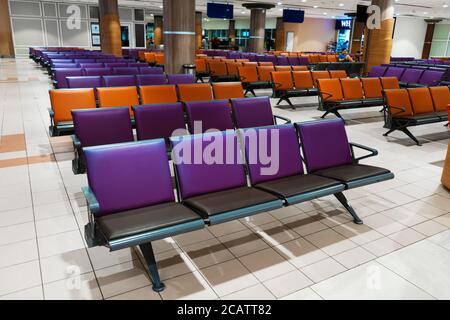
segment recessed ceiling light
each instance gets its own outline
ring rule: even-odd
[[[339,7],[343,7],[345,5],[343,3],[339,3]]]
[[[443,4],[443,8],[448,8],[448,4]]]
[[[316,5],[314,5],[313,8],[318,8],[318,6]]]

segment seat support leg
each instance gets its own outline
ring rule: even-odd
[[[283,100],[283,98],[280,98],[276,105],[278,105],[276,106],[280,105]]]
[[[255,98],[256,96],[256,95],[254,91],[254,89],[250,89],[250,91]]]
[[[399,129],[403,132],[410,138],[419,146],[421,146],[421,145],[417,138],[405,127],[401,129]]]
[[[161,292],[165,289],[165,285],[161,282],[156,262],[152,246],[150,242],[148,243],[142,244],[139,246],[144,257],[146,261],[151,278],[152,284],[153,284],[152,289],[156,292]]]
[[[359,217],[350,204],[349,204],[347,199],[343,193],[337,193],[335,194],[334,194],[338,201],[343,205],[353,218],[355,224],[359,224],[359,225],[363,224],[363,222]]]
[[[323,120],[330,112],[328,109],[321,117]]]
[[[285,99],[290,106],[293,110],[296,110],[295,106],[293,105],[289,98],[290,97],[286,97]]]
[[[384,136],[388,136],[388,135],[398,129],[390,129],[389,131],[382,135]]]

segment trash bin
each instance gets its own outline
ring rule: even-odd
[[[195,76],[196,72],[195,73],[196,69],[196,65],[194,64],[187,64],[183,65],[184,74],[190,74]]]

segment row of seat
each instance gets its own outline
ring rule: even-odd
[[[130,87],[117,87],[107,88],[101,87],[96,89],[99,107],[118,107],[127,106],[132,114],[132,106],[143,104],[154,104],[184,102],[218,100],[237,98],[244,98],[243,91],[241,83],[216,83],[211,86],[210,84],[190,84],[147,86],[140,86],[138,95],[138,88],[134,86]],[[51,104],[49,111],[51,120],[50,131],[50,136],[58,136],[66,132],[71,132],[73,129],[71,110],[76,109],[88,109],[97,107],[96,97],[94,89],[60,89],[49,91]]]
[[[85,88],[112,87],[139,86],[162,85],[169,84],[173,85],[182,84],[191,84],[195,83],[195,76],[190,74],[145,74],[143,75],[103,76],[95,76],[73,77],[67,77],[68,88]]]
[[[102,68],[69,68],[53,69],[53,83],[55,88],[69,88],[66,77],[98,76],[126,75],[153,74],[163,74],[164,72],[163,68],[157,67],[150,67],[145,67],[140,68],[130,67]]]
[[[376,150],[355,144],[349,144],[342,120],[333,120],[241,130],[237,133],[232,131],[170,138],[176,186],[172,181],[165,143],[163,139],[96,147],[85,148],[89,186],[83,189],[88,208],[89,221],[85,228],[85,238],[89,247],[104,246],[114,251],[129,247],[139,246],[150,273],[154,291],[161,292],[165,287],[160,278],[152,246],[153,241],[189,232],[225,222],[235,220],[322,197],[334,195],[352,216],[355,223],[362,224],[361,220],[348,202],[344,191],[395,178],[393,174],[386,169],[359,164],[360,160],[377,154]],[[356,159],[352,151],[355,147],[370,151],[369,155]],[[270,155],[270,163],[263,155]]]
[[[158,138],[163,138],[167,140],[174,135],[198,134],[213,130],[225,131],[234,129],[275,125],[279,119],[290,124],[290,119],[279,116],[273,116],[269,97],[258,97],[260,98],[232,99],[230,109],[230,101],[226,100],[205,101],[199,102],[155,104],[151,105],[133,106],[133,116],[138,140],[146,140]],[[85,173],[85,163],[82,148],[93,146],[134,141],[132,123],[129,112],[127,107],[117,107],[115,108],[86,109],[72,110],[72,115],[75,133],[72,137],[75,151],[75,158],[73,162],[73,170],[75,174]]]
[[[368,75],[370,77],[395,77],[399,80],[402,87],[426,87],[435,86],[439,85],[441,81],[445,80],[446,71],[440,70],[427,69],[415,68],[404,67],[374,66],[371,70]]]
[[[83,69],[96,68],[118,68],[123,67],[121,68],[130,67],[139,68],[144,67],[148,67],[148,64],[144,63],[136,62],[111,62],[105,63],[101,62],[87,63],[81,62],[83,63],[75,62],[66,62],[66,60],[53,60],[51,67],[52,69],[59,68],[79,68]]]
[[[446,85],[441,87],[419,88],[399,89],[385,90],[384,92],[386,99],[385,105],[387,117],[385,127],[389,129],[385,136],[397,130],[402,131],[418,145],[421,145],[417,138],[409,131],[409,127],[439,122],[448,121],[448,113],[447,109],[450,104],[450,90]]]
[[[342,70],[336,70],[334,71],[291,71],[277,71],[271,72],[271,82],[273,85],[274,96],[279,98],[278,105],[283,101],[285,101],[294,109],[296,108],[289,99],[293,97],[308,96],[318,95],[317,82],[319,79],[340,78],[347,78],[347,73]]]
[[[338,110],[347,109],[383,106],[384,100],[382,91],[389,89],[399,89],[399,83],[396,77],[383,77],[381,78],[361,78],[339,79],[318,79],[319,99],[319,110],[325,111],[322,117],[323,118],[330,113],[334,113],[337,117],[342,118]]]
[[[145,61],[148,63],[152,65],[164,65],[164,60],[165,58],[164,53],[160,52],[144,52],[144,59],[141,61]]]

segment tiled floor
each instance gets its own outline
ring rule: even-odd
[[[412,129],[423,143],[422,147],[415,146],[404,134],[395,133],[389,138],[383,137],[382,120],[377,108],[343,112],[351,141],[362,143],[378,149],[381,154],[365,163],[391,168],[397,176],[395,180],[347,192],[347,196],[364,221],[365,225],[355,225],[337,201],[330,197],[236,221],[157,242],[155,246],[161,274],[167,287],[160,295],[152,292],[149,278],[138,250],[126,250],[110,253],[104,248],[87,248],[83,235],[87,214],[80,188],[87,184],[86,176],[74,176],[71,170],[72,148],[69,137],[48,138],[49,78],[39,67],[27,60],[0,60],[0,113],[0,299],[345,299],[448,299],[450,291],[450,193],[439,185],[442,163],[450,136],[442,124],[428,125]],[[322,114],[314,108],[299,107],[295,110],[274,108],[274,112],[300,122],[317,118]],[[316,102],[316,98],[294,99],[298,105]]]

